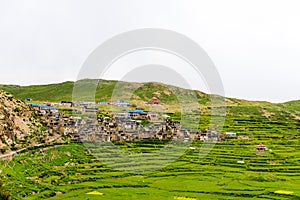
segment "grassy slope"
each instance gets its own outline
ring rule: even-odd
[[[134,92],[138,100],[146,101],[150,98],[154,96],[158,96],[162,102],[168,103],[173,101],[177,101],[174,93],[169,94],[168,88],[171,88],[173,92],[189,94],[191,91],[186,90],[178,88],[172,86],[168,86],[156,83],[130,83],[113,81],[101,80],[99,84],[97,80],[83,80],[78,82],[82,88],[82,93],[93,85],[98,84],[97,91],[96,90],[95,98],[97,101],[104,100],[109,100],[113,93],[117,90],[120,92],[125,91],[129,91],[132,89],[136,89]],[[58,102],[63,100],[68,101],[72,101],[72,95],[74,84],[74,82],[65,82],[63,83],[44,85],[21,86],[13,85],[0,85],[0,89],[2,89],[8,92],[13,94],[16,98],[23,99],[29,97],[36,101],[49,101]],[[209,97],[200,92],[196,92],[203,97],[202,101],[208,101]],[[127,92],[120,94],[125,96],[129,93]],[[89,95],[85,94],[86,96],[83,95],[82,100]]]
[[[15,157],[13,161],[7,161],[1,162],[1,180],[6,183],[6,187],[12,194],[16,199],[45,199],[54,196],[57,191],[63,194],[50,199],[110,199],[114,200],[121,199],[174,199],[174,197],[184,197],[202,199],[300,199],[300,174],[298,141],[293,140],[277,141],[264,141],[269,147],[273,149],[273,153],[266,152],[260,153],[256,152],[254,147],[261,140],[255,140],[246,142],[232,140],[217,144],[213,150],[204,158],[199,158],[198,154],[201,143],[192,144],[198,150],[187,150],[183,156],[170,165],[156,172],[137,174],[130,174],[109,168],[88,154],[85,148],[79,144],[72,144],[43,151],[31,151],[26,155]],[[294,195],[286,195],[274,194],[278,190],[294,191]],[[103,192],[102,196],[86,194],[92,191]],[[244,160],[246,164],[237,164],[237,160]],[[153,148],[149,146],[142,149],[146,150]]]
[[[112,97],[115,99],[119,98],[120,99],[130,97],[132,102],[143,102],[154,96],[158,97],[164,104],[171,105],[178,105],[178,97],[192,98],[194,94],[198,99],[201,106],[208,107],[210,106],[210,95],[208,95],[199,91],[193,91],[157,83],[130,83],[113,81],[101,80],[102,81],[88,79],[77,82],[76,84],[80,86],[80,99],[83,100],[109,101]],[[260,116],[264,114],[270,114],[270,118],[281,114],[284,117],[288,116],[288,120],[296,117],[290,114],[300,115],[300,101],[294,101],[283,103],[275,104],[267,102],[249,101],[230,98],[226,98],[226,102],[228,110],[226,114],[237,116],[246,116],[244,115]],[[0,88],[12,94],[17,98],[22,99],[29,97],[36,101],[44,101],[59,102],[63,100],[67,101],[71,101],[74,84],[74,82],[68,82],[45,85],[22,86],[10,85],[0,85]],[[90,99],[89,89],[96,84],[97,88],[94,99]],[[205,108],[202,114],[210,114]]]
[[[109,101],[113,96],[113,99],[125,99],[130,98],[130,102],[134,103],[140,106],[147,108],[143,102],[154,96],[158,97],[165,105],[166,112],[181,112],[181,108],[178,99],[182,98],[191,98],[195,95],[200,106],[201,118],[200,128],[204,129],[208,127],[211,112],[210,105],[210,96],[199,91],[186,90],[181,88],[154,83],[130,83],[113,81],[101,80],[102,81],[88,79],[77,82],[76,86],[80,85],[80,100],[94,100],[89,98],[89,89],[94,85],[98,85],[95,96],[95,101]],[[227,121],[231,119],[230,127],[225,124],[225,131],[253,131],[261,129],[263,130],[269,127],[273,128],[275,133],[274,123],[280,131],[288,129],[287,122],[292,130],[299,125],[300,110],[299,101],[295,101],[283,103],[275,104],[267,102],[257,101],[249,101],[230,98],[226,98],[227,110]],[[0,88],[14,94],[16,98],[22,99],[29,97],[36,101],[46,101],[59,102],[63,100],[71,102],[74,82],[66,82],[62,83],[46,85],[26,86],[0,85]],[[198,111],[199,105],[188,105]],[[256,118],[250,124],[249,118]]]
[[[65,82],[63,83],[56,84],[42,85],[26,86],[6,85],[0,85],[0,89],[2,89],[8,92],[13,94],[16,98],[23,99],[30,97],[34,100],[39,101],[57,101],[66,99],[67,100],[71,100],[70,95],[72,93],[74,84],[73,82]]]

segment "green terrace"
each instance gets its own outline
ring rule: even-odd
[[[200,199],[278,199],[300,199],[300,187],[299,146],[296,141],[290,145],[286,143],[287,149],[281,147],[283,143],[273,143],[267,139],[263,141],[267,146],[272,147],[272,152],[266,151],[256,151],[255,146],[261,140],[242,141],[231,139],[216,144],[206,157],[199,159],[199,152],[203,143],[199,141],[191,144],[195,149],[188,149],[174,162],[156,171],[143,173],[128,173],[105,166],[105,159],[117,159],[108,154],[99,160],[92,156],[82,144],[72,143],[48,149],[35,149],[15,157],[12,161],[1,161],[1,180],[5,183],[4,188],[10,191],[13,197],[17,199],[132,199],[173,199],[177,197]],[[146,153],[163,146],[154,142],[151,146],[146,140],[144,145],[141,141],[135,145],[134,153]],[[149,168],[161,165],[162,160],[152,158]],[[276,194],[277,190],[293,191],[293,194]],[[122,159],[123,169],[131,165]],[[102,195],[92,195],[87,193],[97,191]],[[122,149],[126,149],[129,145],[118,144]],[[243,160],[244,164],[238,164],[238,160]],[[139,163],[146,165],[148,163]]]

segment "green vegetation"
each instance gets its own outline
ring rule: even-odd
[[[133,83],[104,80],[87,79],[76,82],[77,87],[80,94],[80,99],[85,100],[110,101],[113,96],[114,100],[121,99],[127,99],[138,106],[149,108],[144,102],[148,101],[151,97],[156,96],[164,104],[165,112],[181,112],[178,99],[182,97],[188,98],[197,97],[200,105],[201,114],[209,115],[211,114],[210,95],[197,91],[188,90],[158,83]],[[300,115],[300,105],[299,101],[294,101],[275,104],[267,102],[258,102],[227,98],[226,101],[228,110],[227,114],[235,116],[263,116],[263,115],[271,117],[276,116],[279,112],[285,118],[287,113],[291,119],[298,118],[294,115]],[[45,85],[20,86],[14,85],[0,85],[0,88],[12,94],[19,99],[32,98],[34,102],[42,102],[49,101],[53,102],[68,101],[72,101],[72,95],[75,83],[70,81],[62,83]],[[97,91],[91,100],[90,88],[96,85]],[[189,105],[193,107],[197,108],[197,105]]]
[[[193,150],[189,149],[178,160],[158,171],[147,173],[127,173],[109,168],[89,154],[83,145],[74,143],[44,150],[40,149],[33,150],[16,157],[11,161],[1,161],[1,178],[5,183],[4,188],[12,193],[13,198],[22,199],[139,199],[172,199],[180,197],[203,199],[300,199],[299,140],[288,139],[280,141],[266,140],[262,141],[273,151],[257,152],[254,146],[262,140],[245,141],[239,140],[230,140],[216,144],[215,148],[204,158],[199,158],[201,142],[195,142],[191,145],[197,149]],[[142,152],[153,151],[154,146],[162,147],[163,143],[159,144],[155,141],[134,143],[134,148],[129,144],[125,145],[119,144],[123,148],[131,149],[138,153]],[[279,194],[274,192],[280,190],[292,191],[292,194]],[[99,196],[86,194],[94,191],[103,194]],[[238,164],[237,160],[243,160],[246,164]]]
[[[5,85],[0,85],[0,89],[4,90],[12,94],[17,98],[22,100],[29,97],[36,101],[59,101],[63,100],[70,101],[72,98],[72,94],[74,83],[75,82],[66,82],[57,84],[41,85],[27,86]]]
[[[126,173],[106,166],[104,160],[98,160],[89,153],[83,144],[73,143],[52,147],[32,149],[14,157],[12,161],[0,161],[0,177],[3,182],[0,192],[0,196],[11,195],[11,199],[138,199],[262,199],[300,199],[300,142],[299,137],[300,117],[300,110],[299,101],[274,104],[267,102],[258,102],[226,98],[227,105],[226,116],[223,132],[232,131],[243,137],[228,139],[216,144],[212,150],[204,158],[198,157],[204,150],[201,141],[194,141],[191,146],[196,149],[187,149],[179,159],[157,171],[144,173]],[[175,121],[181,121],[181,111],[176,108],[178,101],[177,97],[164,86],[156,83],[133,83],[123,83],[122,87],[126,88],[130,87],[137,88],[130,100],[139,106],[153,96],[157,96],[167,107],[166,113]],[[21,87],[17,86],[0,86],[20,99],[30,97],[37,101],[70,101],[74,83],[68,82],[59,84]],[[156,151],[164,147],[168,141],[150,140],[129,142],[119,142],[114,144],[130,153],[146,155],[147,153]],[[199,129],[204,130],[210,126],[211,108],[209,95],[200,92],[196,92],[200,105],[200,118]],[[109,100],[117,81],[102,81],[96,93],[96,100]],[[110,106],[101,106],[99,116],[104,117],[109,117],[108,110]],[[191,91],[173,87],[172,90],[188,97]],[[261,143],[265,144],[271,151],[256,151],[255,146]],[[150,164],[144,163],[150,168],[161,164],[163,160],[153,159]],[[117,159],[108,154],[104,158],[108,160]],[[86,88],[94,82],[85,80]],[[125,161],[122,166],[125,170],[129,165]],[[129,94],[125,92],[117,95],[125,97]],[[64,113],[71,113],[69,109],[64,109]],[[217,120],[222,117],[215,116]]]
[[[3,186],[3,182],[0,182],[0,199],[3,200],[9,200],[10,198],[10,193],[7,191],[6,190]]]
[[[248,135],[250,139],[228,139],[216,144],[206,157],[200,159],[199,152],[206,149],[201,149],[202,143],[196,140],[192,145],[196,150],[189,149],[177,160],[171,164],[157,171],[145,173],[127,173],[110,168],[103,162],[94,158],[82,144],[73,143],[44,150],[40,149],[34,149],[16,157],[11,161],[1,161],[0,168],[5,191],[9,191],[13,198],[20,199],[125,199],[173,199],[177,198],[212,199],[300,199],[300,176],[299,122],[295,120],[287,124],[280,115],[276,121],[264,117],[240,116],[227,116],[224,131],[237,131],[238,135]],[[116,143],[121,149],[138,154],[156,151],[165,146],[168,141],[152,140],[145,140],[141,141]],[[261,143],[265,144],[272,151],[256,151],[255,146]],[[153,160],[148,164],[151,168],[160,164],[161,160]],[[209,121],[209,116],[203,116],[202,121]],[[108,154],[104,159],[117,159]],[[89,194],[91,192],[97,192],[102,195]],[[124,162],[124,169],[129,165]],[[238,161],[244,161],[244,164],[239,164]],[[275,191],[288,191],[283,193]]]
[[[81,100],[91,101],[95,99],[97,101],[111,101],[112,96],[119,99],[131,99],[132,102],[142,102],[147,101],[154,96],[158,97],[162,103],[169,104],[178,104],[177,95],[195,95],[195,97],[201,95],[201,101],[205,102],[209,101],[209,96],[199,92],[195,93],[191,91],[179,88],[173,86],[169,86],[157,83],[132,83],[112,81],[102,80],[85,79],[77,82],[67,82],[55,84],[43,85],[22,86],[12,85],[0,85],[0,89],[4,90],[12,94],[17,98],[24,99],[29,97],[38,102],[51,101],[51,102],[72,101],[72,94],[75,85],[76,91],[81,95],[77,98]],[[91,97],[90,92],[95,85],[97,89],[95,95]],[[134,96],[131,96],[133,92]]]

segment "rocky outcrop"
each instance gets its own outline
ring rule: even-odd
[[[39,143],[43,142],[43,138],[47,137],[48,133],[47,134],[46,129],[39,121],[39,120],[29,106],[22,101],[16,99],[11,95],[3,91],[0,91],[0,153],[6,153],[11,150],[15,150]]]

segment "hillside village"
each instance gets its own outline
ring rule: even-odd
[[[173,120],[168,114],[148,111],[141,107],[138,107],[122,100],[118,100],[111,102],[104,101],[94,102],[85,101],[79,102],[62,101],[58,103],[51,102],[33,103],[31,98],[25,98],[24,101],[19,100],[15,100],[13,96],[3,92],[1,99],[4,106],[2,113],[0,116],[1,148],[2,153],[8,152],[12,149],[19,150],[26,146],[34,146],[42,144],[63,143],[70,140],[83,142],[90,141],[96,142],[113,141],[119,142],[126,141],[134,141],[148,139],[171,140],[177,140],[190,141],[195,140],[219,142],[227,138],[236,138],[244,140],[252,140],[248,136],[238,135],[234,132],[227,132],[223,133],[208,129],[204,130],[192,130],[187,127],[183,127],[179,121]],[[163,105],[157,97],[152,97],[143,104],[159,107]],[[101,106],[117,107],[119,111],[112,112],[104,111]],[[267,150],[262,145],[255,148],[259,150]],[[18,125],[8,124],[6,123],[15,123]],[[11,105],[7,104],[11,101]]]
[[[46,124],[50,133],[57,132],[64,136],[68,136],[74,140],[87,141],[128,141],[146,139],[154,139],[154,138],[162,140],[167,139],[182,139],[186,141],[193,140],[197,140],[219,142],[226,137],[237,137],[235,133],[222,133],[212,130],[198,131],[194,131],[182,126],[180,122],[172,121],[169,115],[146,111],[142,108],[128,109],[131,104],[122,100],[118,100],[114,102],[106,102],[102,101],[98,102],[85,102],[85,101],[76,103],[64,101],[57,103],[46,102],[42,104],[30,104],[35,111],[40,117],[43,123]],[[123,112],[103,113],[99,109],[102,105],[106,105],[124,107]],[[156,106],[162,105],[158,98],[154,97],[144,104],[150,104]],[[72,108],[74,116],[64,114],[58,111],[62,108]],[[142,123],[148,123],[146,125]]]

